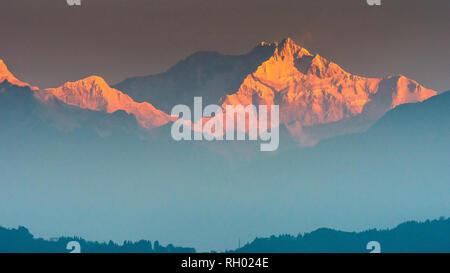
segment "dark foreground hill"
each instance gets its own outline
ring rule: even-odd
[[[81,248],[80,251],[84,253],[190,253],[195,252],[195,249],[191,248],[176,247],[170,244],[167,246],[161,246],[158,241],[152,242],[144,240],[136,242],[125,241],[122,245],[111,241],[106,243],[87,241],[78,237],[63,237],[52,240],[45,240],[40,238],[36,238],[24,227],[20,227],[16,229],[7,229],[0,227],[0,253],[67,253],[71,251],[66,249],[69,242],[74,241],[78,242]]]
[[[421,223],[412,221],[403,223],[392,229],[382,230],[370,230],[358,233],[354,232],[346,232],[323,228],[303,235],[293,236],[288,235],[274,236],[267,238],[257,238],[254,241],[235,251],[239,253],[316,253],[361,253],[370,252],[366,248],[367,244],[372,241],[376,241],[380,243],[381,247],[381,252],[392,253],[450,253],[450,218],[446,219],[442,218],[437,220],[423,222]]]
[[[290,235],[272,236],[268,238],[257,238],[252,242],[232,252],[241,253],[320,253],[324,252],[339,253],[365,253],[370,252],[366,248],[368,242],[373,241],[379,242],[381,246],[381,252],[408,253],[450,253],[450,218],[437,220],[421,222],[412,221],[403,223],[392,229],[382,230],[370,230],[358,233],[354,232],[346,232],[323,228],[306,234],[295,237]],[[36,239],[24,226],[17,229],[8,229],[0,227],[0,253],[66,253],[70,251],[65,248],[70,241],[80,242],[81,252],[89,253],[195,253],[195,248],[176,247],[170,244],[164,247],[160,245],[157,241],[153,242],[143,240],[136,242],[125,241],[122,245],[111,241],[107,243],[94,242],[75,237],[63,237],[52,240]]]

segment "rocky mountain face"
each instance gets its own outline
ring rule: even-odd
[[[403,76],[389,76],[383,79],[373,78],[366,78],[350,74],[334,63],[297,45],[290,39],[286,39],[277,45],[273,56],[259,66],[255,72],[247,76],[236,93],[224,97],[223,108],[227,105],[247,105],[251,104],[262,105],[280,104],[280,123],[287,127],[291,134],[303,145],[311,145],[316,144],[318,140],[335,135],[365,130],[375,121],[389,110],[401,104],[422,101],[438,93],[426,88],[414,81],[410,80]],[[327,124],[329,128],[324,128]],[[340,126],[335,125],[339,122]]]

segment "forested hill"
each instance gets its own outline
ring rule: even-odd
[[[143,240],[136,242],[125,241],[123,244],[118,244],[112,241],[105,243],[87,241],[81,238],[75,237],[63,237],[52,240],[47,240],[36,238],[24,227],[20,227],[17,229],[7,229],[0,227],[0,253],[68,253],[74,249],[68,250],[67,247],[68,243],[74,241],[79,243],[80,247],[80,252],[85,253],[191,253],[195,252],[195,249],[189,248],[176,247],[170,244],[167,246],[161,246],[158,241],[152,242]]]
[[[370,230],[362,232],[346,232],[323,228],[302,235],[294,236],[289,235],[273,236],[269,238],[258,238],[243,247],[231,252],[242,253],[351,253],[368,253],[367,244],[372,241],[378,242],[383,253],[450,253],[450,218],[442,218],[438,220],[419,222],[412,221],[403,223],[392,229],[384,230]],[[192,253],[196,252],[194,248],[177,247],[170,244],[166,246],[161,246],[158,241],[152,242],[143,240],[136,242],[125,241],[122,245],[111,241],[107,243],[93,242],[76,237],[63,237],[52,240],[47,240],[36,238],[23,226],[16,229],[8,229],[0,227],[0,253],[67,253],[71,251],[67,249],[68,242],[75,241],[79,243],[81,252],[88,253]]]
[[[438,220],[420,222],[422,223],[412,221],[403,223],[392,229],[384,230],[370,230],[358,233],[354,232],[346,232],[323,228],[306,234],[295,237],[289,235],[273,236],[269,238],[258,238],[234,252],[243,253],[305,253],[366,253],[371,251],[366,249],[368,243],[372,241],[377,241],[381,247],[381,252],[388,253],[450,253],[450,218],[442,218]]]

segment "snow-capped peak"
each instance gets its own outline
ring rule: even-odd
[[[2,59],[0,59],[0,83],[6,80],[7,81],[12,84],[20,86],[29,86],[29,85],[19,80],[11,73],[6,65]]]
[[[0,83],[5,82],[3,81],[8,81],[10,84],[22,87],[28,87],[32,90],[35,91],[39,89],[38,87],[31,86],[31,85],[25,82],[23,82],[16,78],[9,70],[7,66],[3,60],[1,58],[0,61]]]
[[[299,141],[303,145],[313,145],[320,139],[336,135],[336,131],[331,127],[330,131],[317,133],[306,131],[315,126],[335,123],[343,120],[348,120],[363,114],[367,121],[362,127],[354,127],[344,128],[343,132],[356,132],[364,130],[372,123],[389,110],[401,104],[422,101],[436,94],[436,92],[404,77],[386,78],[366,78],[350,74],[334,63],[295,44],[292,39],[287,38],[278,44],[273,56],[259,66],[257,70],[246,78],[237,92],[226,97],[222,106],[239,104],[280,105],[280,120]]]
[[[275,56],[276,55],[283,57],[289,57],[300,58],[306,56],[313,56],[308,50],[298,45],[290,38],[285,38],[279,43],[275,52]]]
[[[121,110],[134,115],[141,126],[148,129],[164,125],[170,120],[170,116],[159,110],[149,103],[137,103],[132,98],[120,91],[109,86],[104,79],[98,76],[92,76],[73,82],[68,82],[57,88],[46,89],[45,92],[69,105],[72,105],[80,108],[111,113]],[[46,95],[46,100],[50,97]]]

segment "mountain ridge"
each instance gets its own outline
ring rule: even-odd
[[[116,89],[110,87],[103,78],[96,76],[91,76],[75,82],[68,82],[57,88],[52,88],[44,90],[44,96],[39,97],[44,101],[48,100],[48,95],[54,96],[67,104],[90,110],[101,111],[108,113],[113,113],[120,110],[124,111],[129,114],[133,114],[141,126],[147,129],[163,126],[173,119],[170,116],[154,107],[154,106],[147,102],[138,103],[133,100],[127,95]]]
[[[22,87],[26,86],[31,88],[31,89],[35,90],[39,89],[37,87],[33,87],[27,83],[21,81],[14,76],[13,73],[10,72],[7,66],[3,60],[1,58],[0,61],[0,83],[6,81],[10,82],[12,84]]]
[[[349,129],[348,132],[359,132],[363,131],[390,109],[404,103],[422,101],[437,94],[435,90],[428,89],[415,82],[403,76],[388,76],[384,78],[366,78],[348,73],[336,64],[295,44],[292,39],[287,38],[278,44],[272,57],[260,65],[255,72],[247,76],[237,92],[226,96],[222,105],[223,109],[228,105],[246,105],[255,104],[272,105],[276,104],[280,105],[280,123],[285,125],[293,137],[297,139],[302,146],[314,145],[322,138],[318,136],[302,133],[305,127],[327,124],[364,115],[367,121],[366,125]],[[331,129],[327,137],[334,136]]]
[[[370,241],[377,241],[380,245],[382,253],[437,253],[445,253],[449,251],[450,235],[446,230],[450,227],[450,218],[441,217],[439,220],[427,220],[422,222],[412,221],[404,222],[391,229],[373,229],[360,232],[346,232],[333,229],[323,228],[307,233],[295,236],[287,235],[272,236],[268,238],[257,238],[251,242],[232,252],[239,253],[287,253],[331,253],[366,253],[371,251],[365,248]]]
[[[349,73],[333,62],[298,45],[290,37],[278,42],[270,43],[262,42],[246,55],[229,56],[213,52],[198,52],[181,61],[165,73],[146,77],[138,77],[127,80],[111,88],[102,77],[92,76],[73,82],[68,82],[57,88],[40,89],[20,81],[9,71],[4,63],[0,60],[0,80],[7,80],[19,86],[28,86],[35,91],[36,98],[46,103],[51,96],[67,104],[81,108],[110,113],[120,110],[135,116],[140,126],[146,129],[151,129],[165,125],[177,119],[170,116],[171,106],[180,103],[193,107],[193,96],[202,96],[204,105],[220,103],[225,111],[227,105],[280,105],[280,124],[285,127],[293,139],[302,146],[313,146],[323,139],[339,135],[364,131],[390,109],[405,103],[422,101],[438,93],[433,90],[425,88],[417,82],[400,75],[381,78],[367,78]],[[148,84],[154,84],[148,95],[156,100],[151,102],[142,94],[148,92]],[[224,87],[237,88],[230,91]]]

